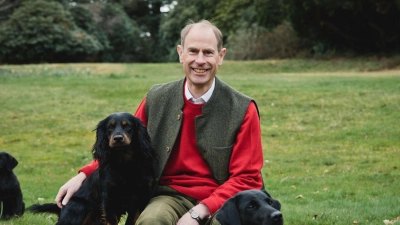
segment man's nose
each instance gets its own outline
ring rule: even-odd
[[[206,62],[204,58],[204,54],[202,52],[198,52],[200,53],[198,54],[196,59],[196,63],[200,64],[204,64]]]

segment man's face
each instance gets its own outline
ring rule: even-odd
[[[223,59],[226,52],[225,48],[218,52],[217,41],[216,37],[211,27],[203,25],[196,25],[191,28],[184,41],[184,46],[179,45],[177,49],[181,64],[183,64],[183,68],[186,75],[189,87],[194,85],[197,88],[203,88],[207,90],[211,87],[213,79],[218,71],[218,66],[222,65]]]

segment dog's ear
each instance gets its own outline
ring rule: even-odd
[[[157,158],[155,154],[155,151],[152,145],[150,137],[147,131],[147,129],[139,120],[136,122],[138,137],[140,148],[143,154],[146,158],[151,158],[154,162]]]
[[[261,189],[261,191],[265,193],[268,197],[272,198],[272,197],[265,189]]]
[[[93,146],[92,152],[93,156],[93,158],[101,162],[105,160],[107,156],[107,151],[106,151],[108,144],[109,141],[106,133],[107,129],[107,125],[108,117],[107,118],[99,122],[95,130],[96,132],[96,140]]]
[[[12,171],[18,164],[18,162],[14,157],[7,153],[6,154],[6,168],[8,171]]]
[[[236,205],[236,197],[232,197],[225,202],[221,208],[217,213],[216,217],[217,221],[221,223],[221,225],[241,225],[241,221],[240,217],[239,212]]]
[[[265,190],[260,190],[263,192],[270,198],[272,199],[272,203],[271,206],[276,209],[279,210],[281,209],[281,205],[279,201],[275,199],[273,199],[271,195]]]

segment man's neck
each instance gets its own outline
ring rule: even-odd
[[[188,88],[190,92],[194,98],[199,98],[205,94],[210,88],[212,86],[202,86],[192,85],[188,84]]]
[[[186,81],[187,89],[190,93],[188,94],[192,95],[193,98],[198,99],[202,97],[204,97],[204,100],[207,101],[211,96],[214,89],[215,79],[215,77],[212,81],[212,82],[202,85],[195,85],[187,80]]]

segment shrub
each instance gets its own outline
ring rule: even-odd
[[[302,49],[301,40],[296,35],[293,29],[288,22],[285,21],[270,31],[264,28],[254,24],[249,28],[238,29],[234,34],[229,37],[227,46],[228,50],[227,59],[238,60],[252,60],[272,58],[287,58],[296,56]]]
[[[76,25],[70,13],[64,9],[60,3],[53,1],[36,0],[38,1],[26,1],[15,11],[8,21],[1,26],[0,31],[0,61],[11,63],[58,62],[79,61],[88,56],[96,54],[102,50],[104,46],[95,38]]]

